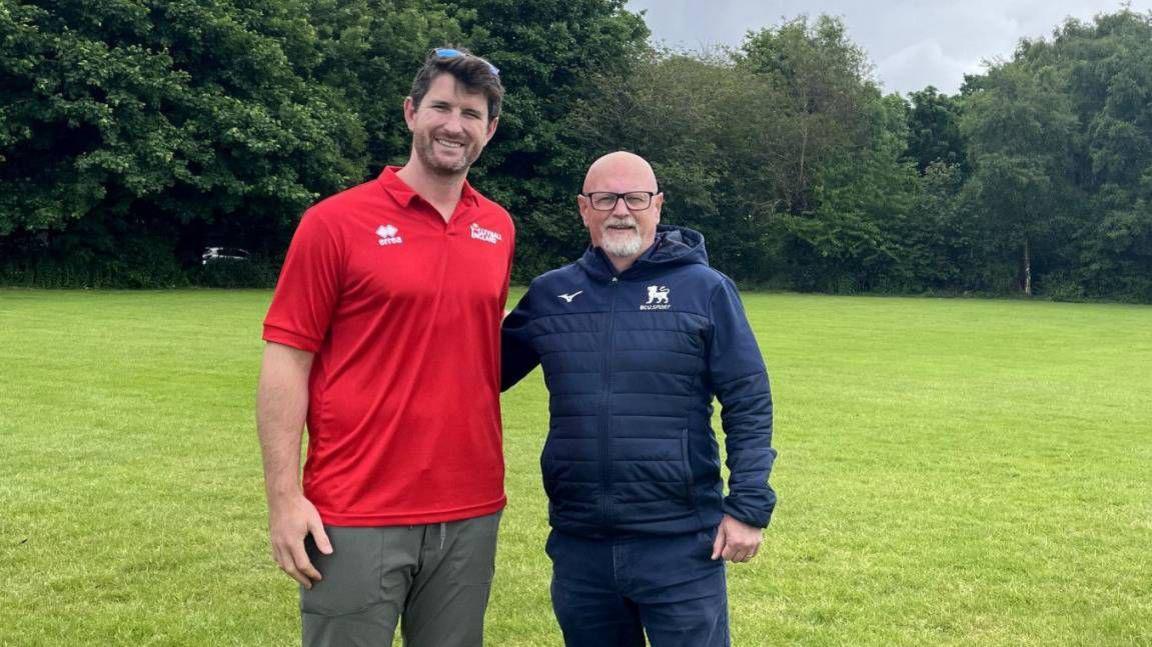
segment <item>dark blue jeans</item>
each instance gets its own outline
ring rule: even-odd
[[[653,647],[729,647],[728,613],[724,562],[710,560],[714,530],[682,535],[610,540],[589,539],[552,531],[546,549],[553,562],[552,601],[567,647],[641,647],[645,645],[645,634]]]

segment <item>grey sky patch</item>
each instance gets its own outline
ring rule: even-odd
[[[1083,0],[968,0],[964,1],[900,0],[889,2],[856,2],[846,0],[629,0],[627,8],[633,11],[647,10],[645,19],[656,40],[680,49],[696,50],[739,45],[745,34],[805,14],[813,17],[822,13],[843,17],[850,39],[864,49],[874,67],[873,75],[887,91],[910,92],[932,85],[950,94],[959,90],[964,74],[983,71],[983,61],[999,58],[1009,59],[1021,38],[1049,37],[1067,16],[1089,21],[1095,14],[1119,11],[1122,5],[1119,1]],[[1152,0],[1132,0],[1131,9],[1140,12],[1152,11]]]

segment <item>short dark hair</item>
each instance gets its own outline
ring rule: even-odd
[[[444,73],[450,74],[469,92],[482,94],[487,98],[488,116],[490,121],[499,116],[504,92],[497,68],[484,59],[474,55],[462,48],[432,50],[414,78],[410,94],[414,107],[418,108],[434,79]],[[437,52],[451,51],[454,55],[444,56]]]

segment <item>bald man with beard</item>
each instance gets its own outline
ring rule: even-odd
[[[592,243],[579,261],[537,277],[502,327],[502,389],[507,390],[540,364],[549,390],[551,419],[541,463],[552,531],[545,547],[553,562],[552,602],[568,647],[643,646],[646,639],[655,647],[703,647],[729,645],[725,561],[744,563],[756,556],[777,499],[767,480],[776,455],[771,446],[772,405],[766,368],[732,280],[708,266],[702,235],[688,228],[660,225],[663,197],[650,164],[634,154],[616,151],[592,163],[576,203]],[[725,496],[716,437],[710,425],[713,396],[720,401],[730,477]]]

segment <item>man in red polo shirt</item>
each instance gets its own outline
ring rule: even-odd
[[[500,514],[505,504],[499,404],[499,327],[507,294],[514,239],[513,223],[505,210],[470,188],[466,174],[496,130],[503,90],[496,67],[462,50],[437,49],[428,57],[404,103],[404,116],[413,136],[410,160],[401,168],[388,167],[377,179],[323,200],[305,213],[291,244],[264,326],[265,349],[259,385],[258,424],[263,456],[271,542],[276,564],[300,583],[303,642],[308,645],[389,644],[400,618],[406,646],[481,645]],[[299,472],[300,440],[306,422],[309,438],[302,485]]]

